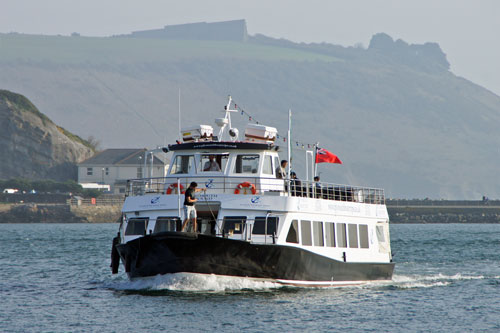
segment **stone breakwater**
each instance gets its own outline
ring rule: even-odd
[[[39,204],[29,203],[27,204],[4,204],[0,205],[0,223],[101,223],[116,222],[121,216],[121,205],[89,205],[81,206],[66,204]]]
[[[500,223],[500,200],[461,201],[441,200],[396,200],[392,199],[386,201],[388,211],[391,223]]]

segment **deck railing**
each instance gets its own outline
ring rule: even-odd
[[[134,196],[143,195],[148,193],[165,194],[178,194],[178,183],[181,189],[181,193],[186,190],[190,183],[194,181],[198,184],[198,188],[205,188],[208,194],[250,194],[261,195],[265,194],[281,196],[292,196],[324,199],[329,200],[376,204],[385,204],[385,197],[383,189],[363,187],[330,183],[292,180],[285,180],[273,178],[253,177],[228,177],[224,176],[214,177],[201,176],[197,177],[190,176],[188,177],[163,177],[136,179],[128,180],[126,192],[126,196]]]

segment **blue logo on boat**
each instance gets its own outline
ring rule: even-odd
[[[214,179],[208,179],[207,183],[206,181],[205,183],[205,187],[208,188],[213,188],[214,184],[213,181],[214,183]]]
[[[251,202],[254,204],[260,203],[260,197],[258,196],[251,198]]]
[[[159,196],[155,197],[151,199],[151,204],[155,204],[159,202],[160,198]]]

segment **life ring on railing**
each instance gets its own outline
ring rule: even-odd
[[[241,189],[244,188],[250,188],[253,195],[255,195],[257,191],[255,185],[247,181],[242,183],[238,184],[234,192],[234,194],[239,194]]]
[[[167,189],[166,194],[172,194],[172,191],[175,189],[177,189],[178,185],[177,183],[172,183],[172,185],[171,183]],[[185,194],[184,187],[181,183],[180,186],[181,194]]]

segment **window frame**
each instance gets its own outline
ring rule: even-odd
[[[197,172],[195,155],[193,154],[180,154],[176,155],[171,164],[168,174],[171,175],[183,175],[196,174]],[[173,173],[174,168],[177,168],[177,163],[176,165],[177,159],[187,158],[186,157],[188,158],[187,172],[185,172]],[[182,162],[181,160],[180,168],[182,169]],[[192,170],[189,170],[191,166]]]
[[[260,171],[259,172],[261,157],[261,155],[257,153],[247,153],[245,154],[236,154],[234,160],[234,166],[232,170],[232,174],[241,175],[258,175]],[[257,168],[255,173],[253,172],[244,172],[243,169],[243,164],[241,167],[241,172],[237,172],[238,164],[238,158],[241,156],[248,156],[257,157],[257,161],[256,166]]]

